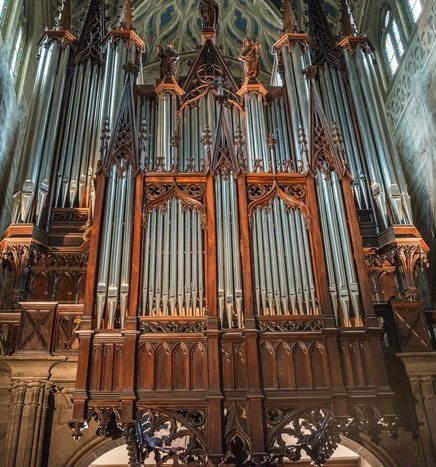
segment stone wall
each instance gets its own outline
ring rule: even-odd
[[[435,239],[436,221],[436,194],[435,190],[436,168],[436,2],[432,0],[425,0],[424,9],[415,25],[404,21],[405,13],[397,18],[400,27],[410,24],[404,34],[408,39],[399,68],[391,81],[387,83],[383,65],[383,53],[380,49],[380,18],[387,3],[372,0],[367,3],[365,22],[362,26],[373,42],[377,51],[380,81],[386,105],[387,116],[399,151],[411,199],[414,222],[430,248],[430,268],[425,273],[420,285],[423,289],[426,308],[436,308],[436,243]],[[391,6],[394,12],[406,1]]]

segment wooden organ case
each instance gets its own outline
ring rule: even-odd
[[[412,268],[425,261],[427,248],[412,224],[407,194],[371,74],[369,39],[354,32],[345,14],[341,41],[333,39],[318,0],[308,1],[309,32],[298,31],[289,3],[284,1],[284,31],[274,46],[275,62],[271,87],[266,87],[258,80],[258,44],[247,39],[240,56],[244,69],[242,84],[234,77],[216,45],[215,25],[210,16],[214,2],[204,2],[202,45],[186,77],[179,80],[175,73],[178,54],[170,44],[160,48],[162,77],[155,87],[137,83],[142,42],[134,30],[129,1],[125,2],[123,24],[107,34],[102,1],[92,0],[80,38],[76,39],[69,30],[65,10],[61,27],[45,34],[42,59],[53,75],[52,86],[39,86],[39,106],[51,101],[51,117],[45,123],[58,138],[51,145],[47,133],[17,201],[16,218],[2,240],[2,257],[18,271],[15,294],[23,313],[16,351],[43,350],[56,353],[78,351],[78,368],[71,426],[77,439],[91,418],[98,420],[101,434],[125,437],[132,466],[154,457],[155,462],[173,459],[192,465],[274,465],[285,458],[295,462],[304,450],[317,466],[326,463],[342,437],[364,431],[376,437],[382,430],[395,431],[395,420],[384,365],[379,318],[374,314],[375,271],[391,274],[393,283],[409,294],[407,305],[419,314]],[[377,231],[391,231],[382,247],[364,240]],[[405,248],[414,248],[411,261],[400,261]],[[42,122],[36,122],[32,130],[43,140]],[[428,345],[424,332],[415,345]]]

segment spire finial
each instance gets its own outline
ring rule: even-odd
[[[219,14],[219,9],[218,5],[215,0],[199,0],[199,11],[202,21],[202,32],[203,36],[206,40],[214,38]]]
[[[343,36],[350,36],[354,33],[353,28],[350,17],[350,13],[349,6],[347,0],[341,0],[341,16],[340,20],[341,28],[341,32]]]
[[[71,5],[70,0],[62,0],[61,5],[59,8],[59,16],[57,17],[56,24],[56,29],[69,30],[71,27]]]
[[[283,23],[283,33],[293,33],[297,32],[298,26],[292,9],[291,0],[282,0]]]
[[[132,30],[134,29],[133,24],[132,4],[131,0],[125,0],[124,5],[124,27],[127,29]]]

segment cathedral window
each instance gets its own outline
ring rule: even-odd
[[[391,10],[387,10],[384,15],[383,46],[383,52],[384,50],[388,70],[391,76],[393,76],[397,70],[400,59],[403,54],[404,50],[399,31],[397,23],[392,14]]]
[[[408,8],[414,22],[416,22],[420,15],[422,11],[422,1],[420,0],[407,0]]]
[[[6,15],[9,3],[9,0],[0,0],[0,28],[2,28],[6,18]]]
[[[17,32],[17,34],[11,51],[11,55],[9,65],[9,69],[15,81],[17,77],[21,66],[24,47],[24,27],[20,26]]]

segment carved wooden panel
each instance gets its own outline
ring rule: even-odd
[[[401,352],[412,352],[431,351],[431,344],[428,333],[423,310],[423,302],[402,302],[392,301],[391,306],[397,329],[397,333]]]
[[[140,342],[138,356],[137,387],[139,391],[143,390],[148,391],[179,391],[202,390],[207,389],[208,382],[207,373],[207,354],[206,343],[202,340],[188,339],[183,342],[178,341],[163,342],[162,340],[156,341],[146,341],[144,339]]]
[[[17,341],[19,333],[20,313],[10,313],[2,312],[0,315],[0,355],[4,356],[12,354],[16,349]]]
[[[124,349],[124,345],[121,339],[117,339],[112,342],[108,342],[107,335],[105,342],[99,337],[94,340],[91,367],[92,369],[90,387],[91,391],[119,391],[122,386],[122,360]]]
[[[310,340],[280,340],[274,339],[268,340],[264,339],[260,345],[260,350],[263,387],[266,389],[291,389],[322,388],[331,387],[331,378],[325,345],[322,341]]]
[[[56,310],[56,314],[54,330],[54,335],[52,351],[54,353],[77,352],[79,348],[79,341],[76,333],[80,328],[83,309],[83,305],[79,304],[59,304]]]
[[[346,386],[368,386],[375,385],[375,376],[372,358],[368,340],[360,338],[353,338],[342,338],[340,347],[342,360],[343,371],[345,383]]]
[[[42,351],[49,352],[50,350],[53,328],[54,315],[56,303],[45,302],[33,303],[31,302],[21,303],[22,311],[22,315],[19,340],[17,350],[22,351]]]
[[[245,342],[241,341],[223,341],[221,347],[223,388],[228,390],[243,389],[247,389],[247,376],[246,353]]]

